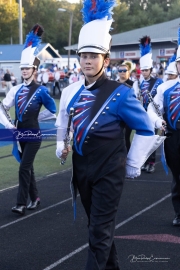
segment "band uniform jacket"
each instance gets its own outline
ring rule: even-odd
[[[157,93],[157,87],[164,82],[163,81],[161,78],[157,78],[151,77],[150,78],[149,80],[143,80],[140,85],[140,94],[142,98],[143,102],[143,107],[144,107],[146,111],[149,104],[149,99],[147,93],[148,90],[153,98],[154,98]]]

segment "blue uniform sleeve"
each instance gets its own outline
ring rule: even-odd
[[[133,89],[130,89],[123,93],[123,97],[121,99],[120,104],[118,110],[118,114],[120,117],[131,129],[136,130],[136,134],[145,136],[149,136],[154,135],[154,129],[149,117],[139,100],[136,99]]]
[[[48,110],[52,113],[56,113],[56,105],[53,98],[52,99],[49,93],[47,88],[45,87],[42,88],[43,90],[41,94],[41,99],[42,103],[45,107]]]

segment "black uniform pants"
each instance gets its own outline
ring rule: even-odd
[[[82,203],[88,217],[89,239],[88,260],[87,258],[86,270],[118,270],[120,269],[116,250],[114,242],[115,220],[119,202],[122,191],[125,174],[126,152],[124,139],[121,147],[116,146],[113,148],[112,142],[110,146],[105,145],[87,156],[81,156],[73,152],[73,180],[79,191]],[[108,151],[111,146],[111,153]]]
[[[174,209],[175,213],[180,215],[180,130],[178,130],[172,132],[172,136],[166,139],[164,143],[165,153],[167,164],[169,167],[172,173],[173,177],[171,189],[172,195],[172,202]]]
[[[37,141],[39,142],[20,142],[21,147],[22,151],[21,157],[21,161],[19,169],[19,185],[17,197],[17,204],[20,205],[27,205],[28,195],[29,193],[31,201],[35,201],[38,196],[38,193],[35,180],[33,164],[36,154],[40,147],[41,143],[41,141]]]
[[[128,152],[130,148],[131,144],[130,138],[131,136],[132,129],[130,128],[126,125],[125,128],[125,137],[127,152]]]
[[[60,96],[61,96],[61,92],[59,84],[59,82],[55,81],[53,87],[53,96],[55,96],[55,94],[56,86],[58,88]]]

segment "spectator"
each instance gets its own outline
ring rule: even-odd
[[[11,82],[13,86],[16,86],[17,85],[17,81],[16,78],[12,72],[11,74]]]
[[[9,70],[7,69],[5,74],[4,75],[4,79],[6,86],[6,95],[12,87],[13,87],[11,81],[11,76]]]
[[[78,81],[79,80],[78,73],[77,69],[74,69],[74,73],[71,74],[69,78],[69,84],[71,84]]]
[[[164,69],[161,63],[160,64],[158,72],[159,77],[162,78],[163,76]]]
[[[112,80],[117,80],[118,70],[116,65],[114,65],[112,69]]]
[[[110,73],[112,73],[111,68],[111,66],[109,64],[108,66],[105,70],[106,76],[107,74],[108,79],[111,79],[112,74]]]

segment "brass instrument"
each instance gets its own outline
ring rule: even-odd
[[[68,147],[70,144],[70,139],[71,141],[70,134],[70,129],[72,118],[74,114],[74,108],[70,108],[70,112],[68,122],[66,133],[64,141],[64,149],[68,149]],[[65,164],[66,160],[67,159],[61,159],[61,160],[60,164],[63,165]]]

